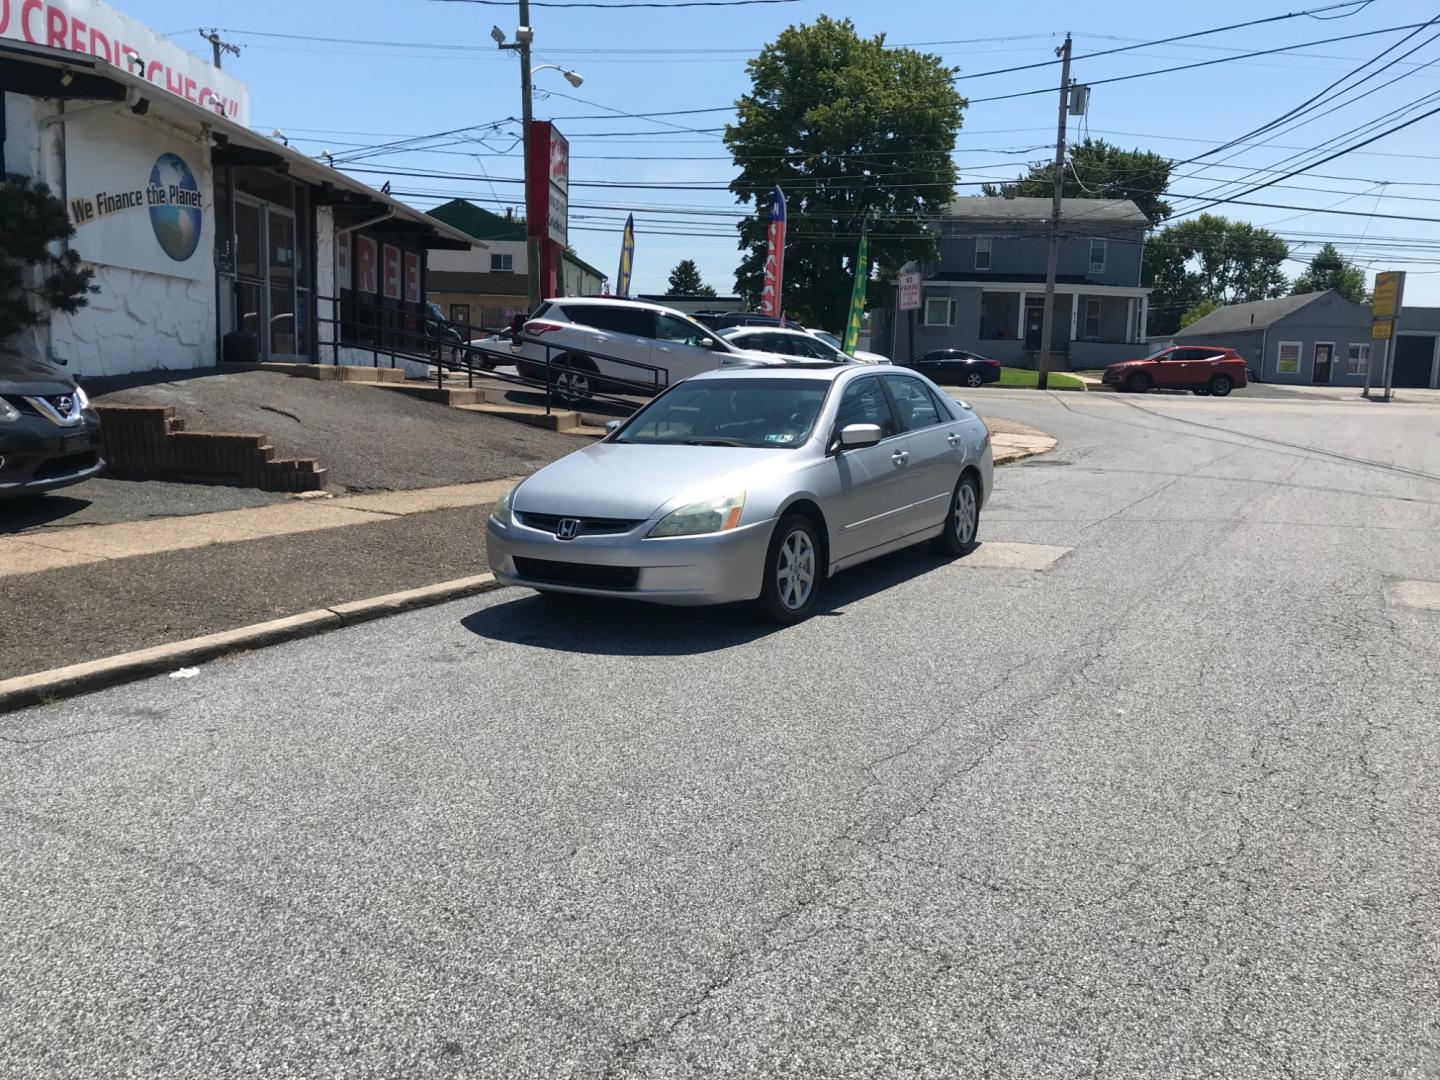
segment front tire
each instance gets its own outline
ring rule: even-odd
[[[1224,397],[1229,395],[1232,389],[1232,382],[1229,376],[1221,374],[1217,374],[1210,380],[1209,391],[1211,395],[1219,397]]]
[[[978,535],[980,515],[980,493],[977,481],[972,474],[966,473],[959,481],[953,494],[949,513],[941,532],[935,539],[935,547],[941,554],[951,557],[960,557],[970,553],[978,546]]]
[[[1144,393],[1149,391],[1153,385],[1153,380],[1148,374],[1142,373],[1137,373],[1130,376],[1126,382],[1125,387],[1127,391],[1134,393]]]
[[[821,586],[821,549],[816,524],[804,514],[788,514],[778,525],[772,537],[766,556],[761,594],[756,607],[763,618],[779,625],[791,625],[807,619],[815,610]]]

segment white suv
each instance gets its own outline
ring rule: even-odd
[[[549,376],[558,397],[573,404],[600,392],[627,394],[653,393],[691,376],[720,367],[727,362],[784,363],[784,358],[732,345],[690,317],[657,304],[610,298],[562,298],[544,301],[520,328],[521,339],[510,346],[520,376],[542,382]]]

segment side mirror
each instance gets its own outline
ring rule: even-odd
[[[712,349],[716,348],[717,344],[716,340],[707,336],[699,338],[699,345],[704,348],[708,349]]]
[[[839,436],[839,446],[841,450],[856,450],[876,445],[881,441],[883,434],[881,427],[875,424],[850,424],[841,430]]]
[[[620,420],[610,420],[604,424],[607,435],[612,434],[620,428],[623,422]]]

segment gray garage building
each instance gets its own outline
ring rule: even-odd
[[[1172,336],[1176,344],[1211,345],[1232,348],[1244,357],[1254,377],[1266,382],[1301,384],[1364,386],[1373,347],[1377,361],[1372,383],[1383,382],[1378,344],[1372,346],[1370,309],[1330,290],[1221,307]],[[1393,385],[1397,387],[1440,387],[1440,308],[1406,308],[1402,314],[1395,343],[1395,369]]]

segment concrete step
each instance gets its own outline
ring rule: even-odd
[[[571,410],[555,410],[547,414],[542,407],[485,403],[455,405],[460,409],[503,418],[562,433],[575,433],[585,426],[579,413]],[[585,434],[596,429],[586,429]],[[599,434],[604,434],[603,429],[599,429]]]

